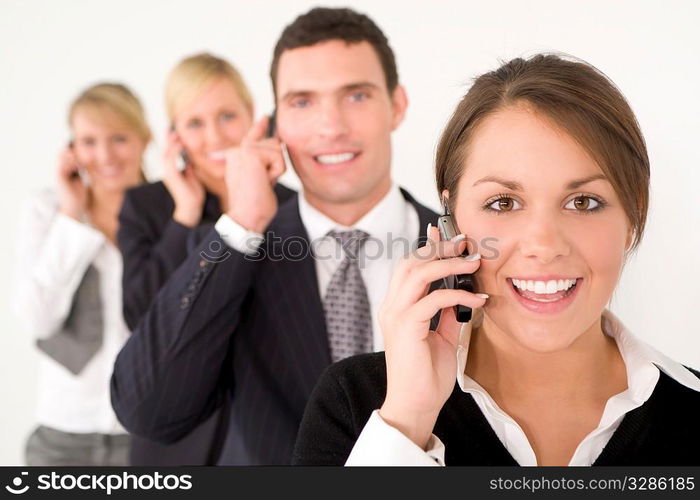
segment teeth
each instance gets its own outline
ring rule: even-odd
[[[212,159],[215,160],[223,160],[225,159],[226,151],[224,150],[220,150],[222,151],[218,151],[210,152],[208,156]]]
[[[563,290],[567,290],[573,286],[576,282],[576,279],[571,279],[542,281],[524,280],[512,279],[513,284],[519,289],[533,292],[537,294],[552,294]]]
[[[339,154],[334,154],[320,155],[316,157],[317,161],[323,164],[336,164],[352,160],[356,156],[355,153],[343,153]]]

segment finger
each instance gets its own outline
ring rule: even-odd
[[[408,306],[417,301],[426,294],[431,284],[436,281],[440,280],[451,275],[464,274],[472,274],[477,271],[480,266],[480,260],[468,260],[462,257],[453,257],[453,258],[434,261],[429,262],[421,266],[417,266],[411,269],[405,276],[402,287],[396,292],[396,296],[393,303],[399,307]],[[478,254],[474,254],[474,258],[478,257]]]
[[[281,154],[275,156],[273,160],[268,169],[268,176],[272,185],[276,183],[278,178],[286,171],[286,164],[284,152],[281,152]],[[284,145],[282,149],[287,149]]]
[[[463,305],[474,309],[481,307],[485,304],[486,299],[480,297],[475,294],[461,290],[453,290],[441,289],[432,292],[422,299],[414,304],[415,305],[407,310],[406,317],[412,320],[429,323],[437,312],[447,308],[452,308],[457,305]],[[449,324],[449,317],[443,320]]]
[[[267,116],[263,116],[262,118],[255,123],[244,137],[242,143],[250,143],[259,141],[265,138],[265,134],[267,129],[268,124],[268,120],[269,120]]]

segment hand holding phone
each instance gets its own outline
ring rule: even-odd
[[[78,221],[82,221],[87,210],[88,198],[88,189],[89,181],[85,169],[79,164],[73,149],[73,141],[70,141],[59,156],[59,162],[57,174],[57,178],[59,201],[59,211],[64,214]]]
[[[164,154],[164,171],[163,182],[168,190],[175,204],[173,219],[177,222],[187,227],[195,227],[201,219],[206,192],[204,187],[195,172],[192,164],[184,149],[182,142],[172,126],[168,134],[167,144]]]
[[[269,117],[265,117],[254,124],[243,139],[240,145],[230,149],[227,156],[226,180],[228,199],[227,215],[247,230],[262,233],[277,212],[277,200],[274,190],[277,179],[286,171],[285,147],[275,135],[275,112]]]
[[[443,201],[444,211],[443,215],[438,218],[438,228],[441,240],[448,241],[460,234],[461,234],[449,209],[447,202]],[[444,278],[445,289],[458,289],[467,291],[473,293],[475,291],[473,274],[456,274]],[[460,322],[465,323],[469,322],[472,317],[472,309],[461,304],[454,306],[456,319]],[[469,252],[465,249],[463,256],[467,256]]]

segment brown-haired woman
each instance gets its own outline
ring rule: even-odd
[[[296,464],[562,465],[700,465],[700,432],[696,420],[700,410],[700,375],[637,340],[606,307],[630,252],[638,245],[644,228],[649,198],[649,163],[644,141],[633,113],[619,90],[604,75],[586,63],[551,55],[538,55],[526,60],[517,58],[478,78],[459,104],[443,134],[437,150],[437,184],[459,226],[468,236],[441,243],[436,227],[428,227],[429,244],[410,255],[396,270],[380,315],[387,352],[349,358],[331,367],[319,383],[306,409],[295,451]],[[451,274],[475,273],[477,293],[458,290],[427,291],[430,283]],[[471,323],[457,323],[452,306],[460,304],[476,309]],[[431,318],[442,311],[436,330],[430,331]],[[468,245],[469,257],[460,256]]]
[[[110,403],[109,382],[115,357],[128,337],[129,331],[123,319],[121,290],[122,260],[115,243],[119,211],[125,191],[144,182],[142,158],[151,136],[141,104],[129,89],[121,84],[102,83],[87,88],[73,102],[67,115],[72,139],[60,154],[56,171],[56,186],[31,199],[22,213],[18,238],[18,280],[14,308],[22,326],[35,337],[41,354],[38,367],[37,427],[27,440],[26,459],[28,465],[57,466],[128,465],[129,436],[119,423]]]

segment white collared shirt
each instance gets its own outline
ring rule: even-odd
[[[118,249],[97,229],[58,213],[58,199],[54,191],[45,191],[28,202],[21,214],[17,248],[16,289],[13,305],[14,311],[22,327],[36,339],[47,338],[63,325],[70,311],[75,293],[89,265],[94,265],[100,276],[99,288],[102,305],[103,335],[101,347],[77,375],[41,351],[38,364],[38,391],[36,418],[38,423],[64,432],[83,433],[126,434],[111,406],[109,385],[115,358],[130,334],[122,316],[122,258]]]
[[[370,236],[359,252],[359,262],[361,273],[367,290],[372,319],[374,346],[374,351],[382,351],[384,345],[378,321],[378,310],[387,292],[394,268],[399,259],[414,247],[419,235],[419,217],[414,207],[403,196],[397,186],[393,185],[387,194],[351,228],[340,225],[310,205],[302,192],[299,196],[299,211],[302,222],[308,234],[315,258],[315,265],[320,296],[324,297],[331,278],[344,257],[340,242],[326,235],[332,230],[342,231],[356,229],[366,231]],[[224,213],[216,224],[216,228],[223,240],[231,247],[243,253],[252,253],[262,241],[262,235],[247,231]]]
[[[587,435],[578,446],[569,462],[569,466],[589,466],[595,461],[627,413],[641,406],[649,399],[660,377],[660,370],[684,386],[700,392],[700,379],[679,363],[669,358],[633,336],[613,313],[606,309],[602,316],[602,331],[615,340],[626,367],[628,388],[608,400],[597,428]],[[345,465],[444,465],[445,447],[436,435],[431,436],[426,452],[396,429],[383,421],[376,409],[366,424]],[[517,422],[500,408],[484,388],[465,373],[469,344],[472,328],[478,327],[483,317],[483,310],[477,310],[473,321],[463,325],[457,350],[457,381],[463,392],[470,393],[501,442],[519,465],[526,466],[537,466],[536,455],[525,434]]]

